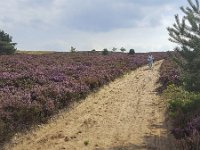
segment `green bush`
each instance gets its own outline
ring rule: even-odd
[[[199,92],[200,90],[200,70],[197,70],[189,73],[185,73],[184,79],[184,83],[185,87],[188,91],[194,91]]]
[[[178,87],[174,85],[171,85],[167,87],[167,88],[164,92],[164,96],[169,100],[168,102],[168,106],[170,113],[170,114],[173,118],[178,119],[179,123],[179,124],[184,123],[185,123],[194,116],[200,113],[200,95],[199,93],[189,92],[183,89],[182,87]]]
[[[130,54],[134,55],[135,54],[135,50],[134,49],[130,49],[129,51],[129,55]]]
[[[120,48],[121,52],[125,52],[127,50],[123,47]]]
[[[102,54],[104,55],[108,55],[109,53],[108,49],[104,48],[106,49],[103,49]]]

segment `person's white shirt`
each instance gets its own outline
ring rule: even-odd
[[[154,59],[152,55],[149,55],[147,60],[150,62],[153,62]]]

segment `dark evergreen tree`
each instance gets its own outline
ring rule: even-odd
[[[173,27],[169,27],[168,29],[170,37],[169,41],[179,44],[179,45],[175,50],[181,55],[183,59],[176,59],[176,62],[182,67],[184,72],[185,72],[184,79],[184,84],[188,90],[193,91],[200,91],[200,13],[199,4],[198,0],[192,1],[193,0],[188,0],[189,6],[185,8],[181,6],[181,9],[184,14],[184,15],[180,21],[179,15],[175,15],[175,19],[176,21],[174,25],[173,23]]]
[[[130,49],[129,51],[129,55],[130,54],[134,55],[135,54],[135,50],[134,49]]]
[[[12,43],[12,37],[10,35],[6,33],[2,30],[0,30],[0,54],[14,54],[16,50],[15,46],[16,44],[17,43]]]
[[[102,52],[103,55],[108,55],[109,53],[108,49],[106,48],[104,48]]]

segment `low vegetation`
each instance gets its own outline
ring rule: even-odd
[[[108,55],[110,53],[107,48],[104,48],[102,52],[103,55]]]
[[[199,144],[200,144],[198,139],[200,138],[199,134],[200,132],[200,118],[199,120],[200,114],[200,93],[198,92],[193,92],[186,90],[183,84],[183,80],[180,73],[178,76],[177,70],[179,70],[175,64],[176,68],[170,66],[175,63],[172,61],[166,60],[162,65],[160,71],[161,77],[160,75],[160,80],[162,84],[161,90],[162,94],[166,99],[168,103],[168,108],[169,114],[172,119],[173,123],[173,128],[171,132],[177,140],[177,148],[178,146],[181,150],[184,149],[196,149],[194,150],[199,149]],[[163,68],[166,67],[165,69]]]
[[[52,53],[39,55],[27,54],[21,54],[0,56],[0,64],[1,62],[0,71],[0,143],[10,138],[16,132],[26,129],[32,125],[45,122],[48,118],[62,108],[67,107],[70,103],[86,96],[90,92],[111,81],[129,71],[146,64],[147,54],[135,54],[134,56],[123,53],[111,53],[106,57],[97,52],[87,53],[81,53],[78,52],[74,53]],[[167,55],[164,53],[153,53],[156,60],[162,59]]]
[[[181,77],[182,71],[180,67],[174,62],[173,61],[172,59],[168,58],[169,59],[165,59],[162,64],[160,70],[160,75],[159,82],[163,85],[161,86],[157,89],[158,91],[158,92],[162,93],[167,87],[168,86],[172,84],[177,85],[177,86],[182,84],[182,80]]]
[[[174,57],[174,62],[176,62],[176,68],[168,68],[166,73],[164,70],[166,69],[161,69],[161,78],[160,80],[164,87],[168,86],[164,92],[164,96],[168,99],[169,108],[169,112],[174,121],[174,129],[171,131],[177,140],[177,144],[180,149],[191,150],[195,150],[200,149],[200,87],[200,44],[200,27],[199,29],[200,21],[199,22],[200,13],[199,0],[191,1],[193,0],[188,0],[189,6],[185,8],[181,6],[181,9],[184,15],[181,21],[178,15],[175,16],[176,22],[173,26],[168,28],[169,33],[171,41],[176,43],[180,45],[176,48],[176,52],[180,55]],[[178,84],[174,80],[174,76],[169,73],[176,71],[178,66],[182,72],[179,76]],[[167,74],[165,75],[171,77],[162,79],[162,74]],[[162,66],[169,66],[166,64]]]

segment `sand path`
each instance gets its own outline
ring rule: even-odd
[[[169,125],[168,121],[166,121],[166,105],[164,101],[160,96],[156,94],[155,89],[158,85],[156,83],[159,76],[159,68],[162,62],[160,61],[155,63],[153,70],[148,70],[146,66],[138,69],[124,76],[105,86],[95,93],[91,94],[83,101],[73,106],[70,110],[61,113],[56,118],[51,120],[48,124],[43,125],[36,129],[25,135],[19,135],[13,138],[11,143],[5,146],[7,150],[135,150],[139,149],[166,150],[173,150],[172,138],[168,131]]]

